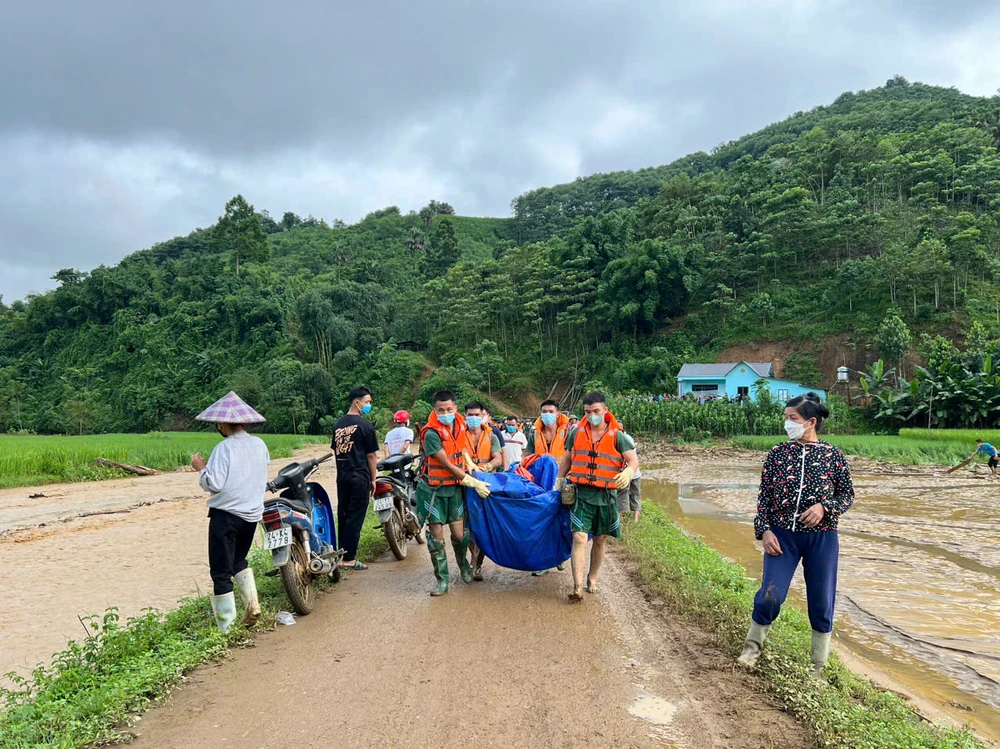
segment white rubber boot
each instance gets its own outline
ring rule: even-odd
[[[254,575],[252,568],[247,568],[234,576],[234,581],[240,592],[245,608],[244,625],[251,626],[257,621],[261,614],[261,610]]]
[[[832,632],[826,633],[822,633],[812,630],[811,653],[811,658],[813,665],[813,678],[818,681],[826,682],[824,671],[829,657]]]
[[[211,605],[217,626],[222,633],[227,633],[232,624],[235,620],[237,615],[234,592],[230,592],[226,594],[211,596]]]
[[[770,626],[761,625],[751,622],[742,653],[737,659],[737,663],[746,668],[751,669],[755,667],[760,656]]]

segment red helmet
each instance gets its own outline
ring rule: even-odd
[[[399,423],[403,423],[407,422],[410,418],[410,414],[405,410],[400,410],[395,413],[393,418],[394,422]]]

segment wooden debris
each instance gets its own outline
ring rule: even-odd
[[[102,458],[97,458],[94,462],[95,466],[106,468],[116,468],[131,474],[141,476],[157,475],[161,472],[144,466],[132,465],[106,459]]]

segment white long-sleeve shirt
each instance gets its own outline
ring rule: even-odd
[[[212,493],[207,503],[208,507],[223,510],[250,522],[258,522],[262,517],[270,457],[266,444],[259,438],[240,430],[225,439],[213,449],[206,466],[200,473],[199,481],[202,488]]]

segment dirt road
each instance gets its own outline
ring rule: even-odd
[[[136,727],[138,746],[187,749],[193,746],[236,747],[334,746],[673,747],[801,747],[808,744],[803,729],[778,709],[699,632],[650,605],[632,583],[621,560],[612,559],[602,573],[602,592],[573,607],[565,601],[569,571],[539,578],[486,565],[487,581],[467,586],[459,580],[447,597],[434,600],[426,594],[433,579],[427,554],[415,546],[403,563],[386,556],[363,573],[353,573],[321,599],[312,615],[260,637],[254,649],[235,652],[227,663],[199,670],[174,692],[167,705],[149,712]]]
[[[77,617],[103,613],[108,606],[118,606],[123,617],[137,614],[147,607],[172,609],[180,598],[211,590],[207,564],[207,522],[206,497],[192,472],[177,472],[142,478],[0,490],[0,600],[14,603],[5,607],[0,635],[0,674],[13,670],[23,673],[65,647],[67,639],[85,637],[85,631]],[[319,444],[297,452],[297,456],[318,456],[328,450]],[[292,459],[283,458],[271,462],[271,476]],[[324,464],[317,475],[327,482],[334,472]]]

